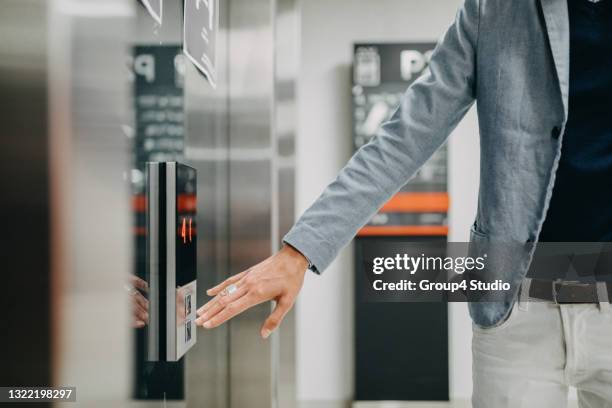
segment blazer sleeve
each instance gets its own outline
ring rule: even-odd
[[[449,135],[472,105],[476,97],[476,56],[479,22],[479,0],[465,0],[454,21],[433,52],[428,70],[407,89],[397,109],[389,120],[383,124],[375,137],[356,152],[337,177],[302,216],[283,239],[285,243],[297,249],[309,260],[314,270],[318,272],[324,271],[344,246],[348,244],[357,232],[376,212],[387,201],[408,181],[447,139]]]

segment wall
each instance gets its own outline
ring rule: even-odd
[[[452,21],[460,0],[429,1],[425,0],[303,0],[301,4],[301,70],[298,81],[298,126],[296,170],[297,215],[304,211],[335,176],[351,155],[350,123],[350,71],[352,43],[362,41],[401,42],[438,40]],[[352,250],[347,248],[321,277],[308,276],[297,307],[297,377],[298,397],[299,401],[346,401],[351,399],[353,378],[352,285]],[[465,241],[475,213],[478,175],[478,134],[476,117],[473,108],[451,138],[450,145],[451,241]],[[466,399],[471,393],[471,326],[465,304],[450,305],[451,396]]]

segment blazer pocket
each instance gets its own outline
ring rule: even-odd
[[[502,317],[499,321],[489,326],[483,326],[473,322],[473,330],[475,333],[494,334],[508,327],[518,318],[518,314],[521,312],[518,308],[518,302],[515,302],[506,315]]]

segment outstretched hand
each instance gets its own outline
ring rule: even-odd
[[[276,300],[276,306],[264,323],[260,332],[261,336],[265,339],[277,328],[287,313],[293,306],[303,283],[305,273],[308,266],[308,261],[300,252],[289,246],[285,245],[279,252],[247,270],[233,276],[216,286],[208,290],[207,294],[214,297],[197,311],[196,324],[207,329],[215,328],[237,315],[254,306],[270,300]]]

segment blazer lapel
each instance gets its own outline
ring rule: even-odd
[[[565,116],[567,119],[568,107],[569,79],[569,21],[567,0],[540,0],[551,50],[553,56],[563,102]]]

